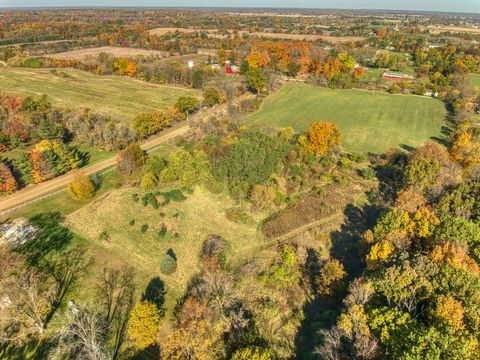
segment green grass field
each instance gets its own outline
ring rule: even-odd
[[[90,107],[96,111],[107,113],[117,119],[122,120],[129,124],[131,118],[140,112],[158,110],[163,110],[175,103],[179,96],[195,96],[196,92],[185,88],[153,84],[118,76],[101,76],[74,69],[58,69],[57,74],[66,73],[66,77],[53,74],[50,69],[40,69],[5,67],[0,67],[0,91],[22,95],[38,95],[47,94],[54,105],[61,107],[70,107],[85,106]]]
[[[477,92],[479,92],[480,90],[480,74],[469,74],[469,81],[471,86],[475,88],[476,88]]]
[[[445,122],[446,111],[442,102],[428,97],[396,95],[380,92],[374,92],[352,89],[345,90],[321,88],[302,84],[291,83],[283,87],[266,100],[260,111],[248,117],[247,122],[278,128],[285,127],[292,127],[298,132],[304,132],[312,121],[331,121],[336,123],[344,133],[342,146],[345,150],[355,152],[382,152],[388,149],[401,147],[405,148],[419,146],[433,137],[441,137],[441,129]]]

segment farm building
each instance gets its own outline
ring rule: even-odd
[[[231,66],[230,61],[226,61],[225,64],[225,73],[228,75],[237,75],[240,73],[239,69],[237,65],[232,65]]]

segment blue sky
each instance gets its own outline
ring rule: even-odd
[[[0,7],[14,7],[35,6],[39,7],[56,6],[161,6],[173,6],[177,7],[186,6],[223,6],[234,7],[238,6],[249,7],[288,7],[321,8],[374,9],[415,10],[432,10],[441,11],[474,12],[480,13],[480,0],[299,0],[244,0],[240,2],[220,0],[173,0],[168,1],[162,0],[116,0],[8,0],[0,0]]]

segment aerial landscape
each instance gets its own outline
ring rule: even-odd
[[[145,0],[116,2],[0,0],[0,359],[183,360],[377,360],[480,360],[480,3],[424,0],[403,2],[362,0],[238,3],[196,0],[170,4]]]

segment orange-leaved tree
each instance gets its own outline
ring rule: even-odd
[[[2,162],[0,162],[0,194],[7,194],[12,192],[16,190],[18,186],[17,182],[8,166]]]
[[[307,153],[311,153],[318,157],[325,155],[330,151],[333,146],[341,144],[342,136],[341,130],[332,122],[321,121],[319,122],[315,122],[311,124],[307,132],[306,141],[304,141],[302,145]]]

